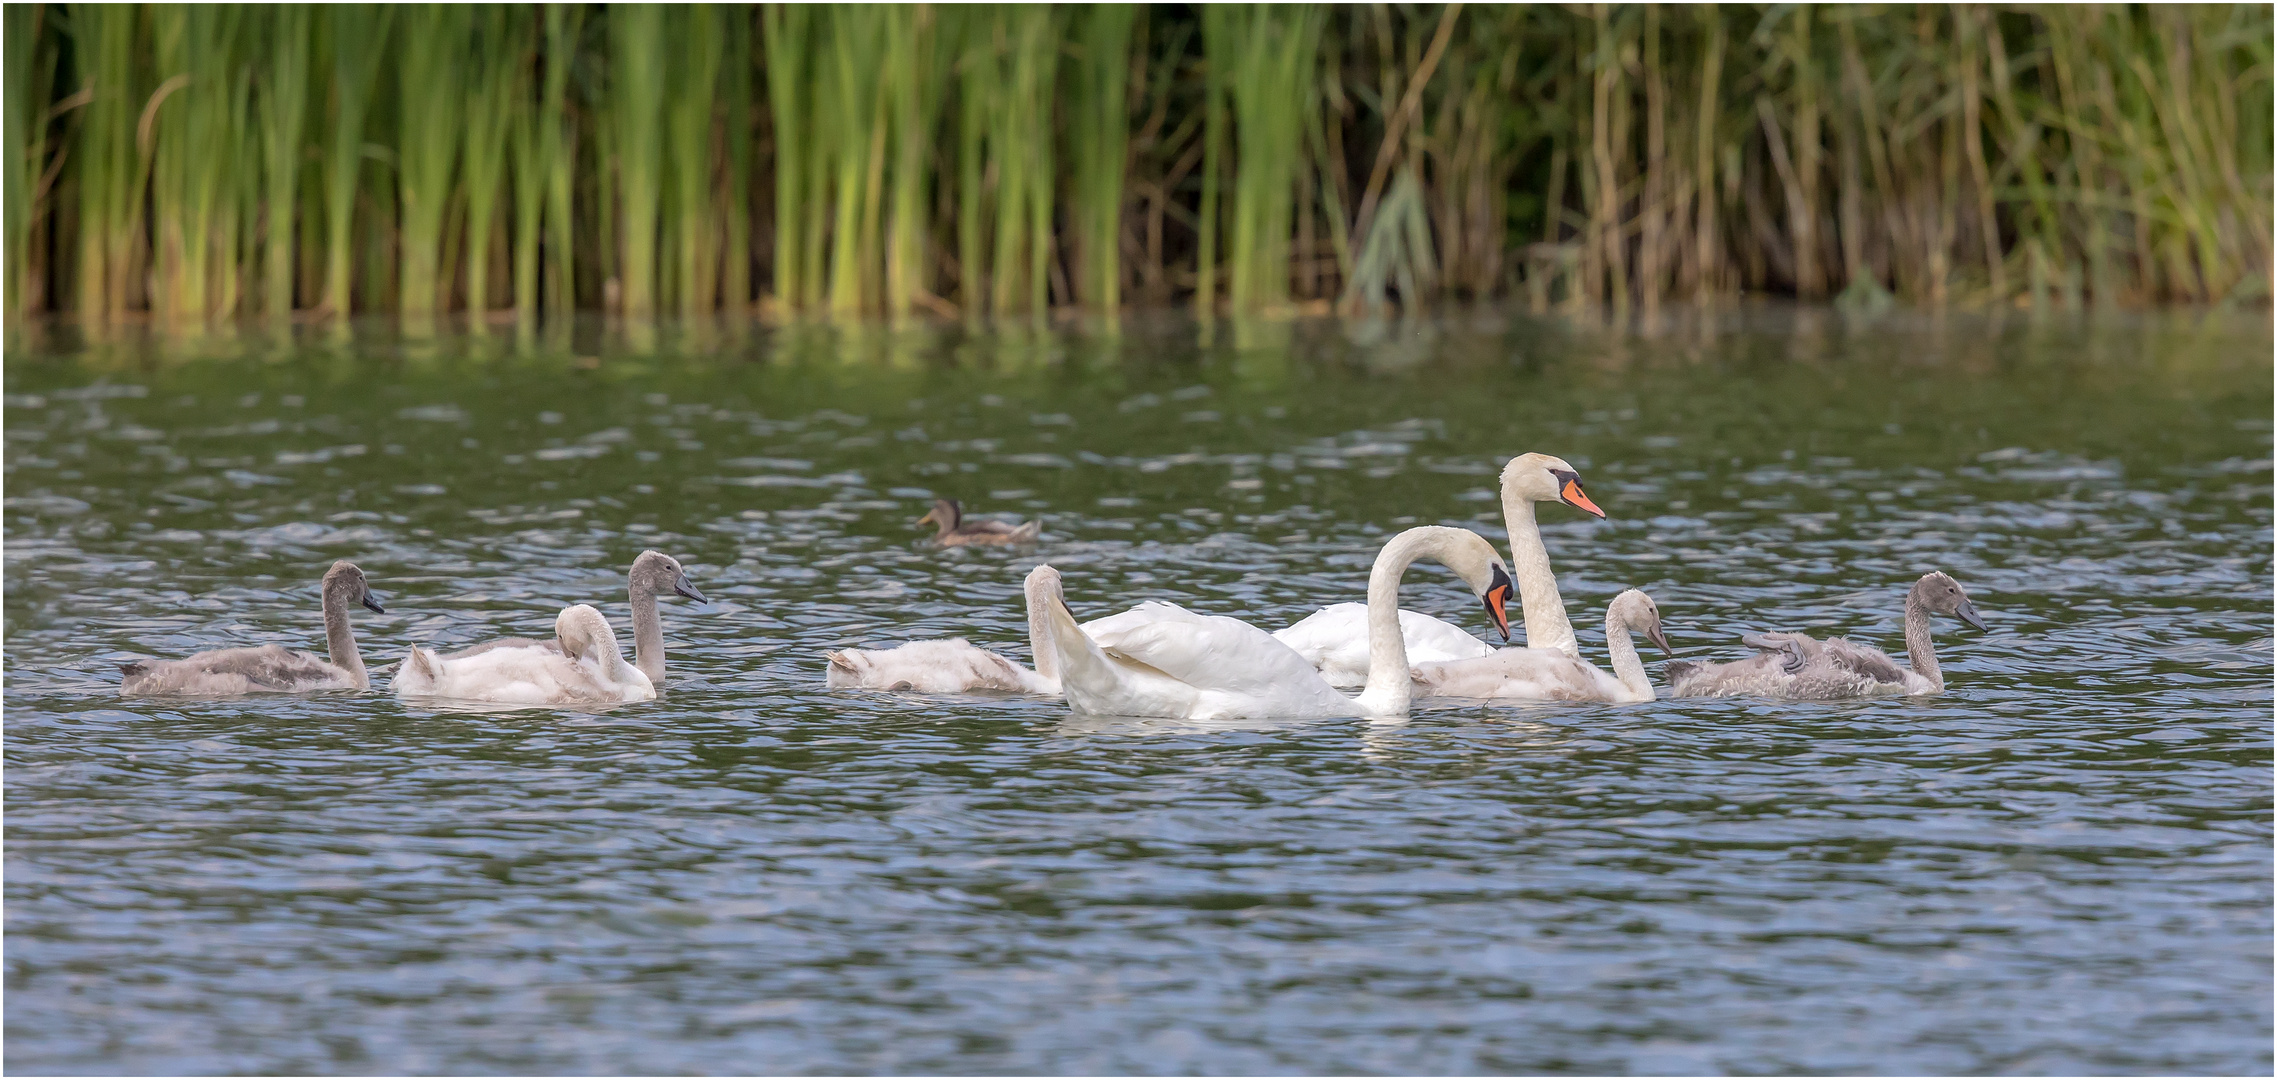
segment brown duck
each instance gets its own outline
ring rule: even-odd
[[[1026,522],[1016,526],[993,520],[964,521],[961,503],[952,499],[936,499],[931,510],[917,521],[916,525],[935,524],[939,528],[933,541],[940,546],[988,545],[1011,545],[1033,543],[1040,537],[1041,522]]]

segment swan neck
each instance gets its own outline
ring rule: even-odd
[[[1041,581],[1030,581],[1023,585],[1026,601],[1028,629],[1032,659],[1037,677],[1056,684],[1061,677],[1059,661],[1051,646],[1049,613],[1053,600],[1047,587]]]
[[[633,626],[635,651],[634,665],[655,684],[662,685],[666,671],[666,658],[656,593],[654,587],[635,577],[629,584],[628,594]]]
[[[1565,612],[1547,553],[1539,533],[1533,501],[1506,490],[1503,497],[1505,517],[1528,647],[1555,649],[1579,658],[1578,642]]]
[[[1071,706],[1082,712],[1113,704],[1118,672],[1115,664],[1082,629],[1065,603],[1063,586],[1056,579],[1048,584],[1032,583],[1028,590],[1032,629],[1041,622],[1044,632],[1031,640],[1044,646],[1037,656],[1039,672],[1048,665]]]
[[[347,672],[357,690],[369,689],[369,679],[351,628],[346,604],[330,590],[326,590],[321,601],[327,637],[328,659],[335,666]]]
[[[1944,688],[1941,670],[1934,654],[1931,630],[1931,614],[1918,588],[1908,593],[1905,611],[1905,637],[1910,664],[1914,673],[1925,679],[1938,691]]]
[[[1614,674],[1626,689],[1641,700],[1649,700],[1655,696],[1649,676],[1637,651],[1630,626],[1626,618],[1609,609],[1605,621],[1605,636]]]
[[[1419,554],[1418,539],[1412,535],[1401,535],[1386,545],[1372,566],[1367,595],[1367,616],[1369,669],[1365,686],[1357,701],[1367,716],[1401,716],[1406,714],[1411,696],[1411,675],[1398,615],[1400,581]]]

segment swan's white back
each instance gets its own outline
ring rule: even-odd
[[[826,685],[835,688],[857,688],[928,693],[959,693],[979,691],[1058,694],[1059,684],[1007,658],[973,645],[961,638],[909,642],[891,649],[877,650],[847,649],[826,653]]]
[[[1327,684],[1306,659],[1259,628],[1230,617],[1197,614],[1171,603],[1150,600],[1122,613],[1076,627],[1072,649],[1056,634],[1052,641],[1062,652],[1063,689],[1072,708],[1093,714],[1221,719],[1240,717],[1304,718],[1360,715],[1356,703]],[[1112,678],[1097,678],[1100,662],[1111,666]],[[1080,680],[1072,674],[1081,668],[1094,675]]]
[[[393,690],[401,697],[432,697],[531,705],[625,702],[655,698],[653,682],[637,668],[624,661],[613,632],[596,608],[576,604],[557,617],[558,650],[540,645],[490,648],[477,654],[446,658],[416,646],[395,675]]]

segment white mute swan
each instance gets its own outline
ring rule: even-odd
[[[1528,648],[1559,650],[1579,660],[1579,647],[1564,608],[1536,521],[1534,503],[1559,501],[1602,519],[1606,514],[1583,492],[1577,472],[1561,458],[1529,452],[1512,459],[1501,472],[1500,490]],[[1368,671],[1368,631],[1365,605],[1346,603],[1327,607],[1273,635],[1311,661],[1331,683],[1340,686],[1359,686]],[[1399,619],[1411,663],[1431,663],[1487,656],[1495,650],[1462,628],[1421,613],[1402,611]]]
[[[348,608],[357,603],[376,613],[386,613],[369,588],[363,571],[347,560],[336,561],[322,578],[321,602],[330,661],[310,653],[274,645],[204,651],[180,660],[143,660],[122,665],[122,694],[232,695],[250,693],[293,693],[340,689],[369,690],[369,679],[349,623]]]
[[[989,691],[1057,695],[1062,691],[1051,654],[1042,644],[1042,624],[1037,621],[1040,582],[1031,574],[1025,586],[1028,604],[1031,648],[1037,667],[1033,670],[998,654],[974,646],[962,638],[911,642],[885,650],[844,649],[826,653],[826,685],[833,688],[857,688],[934,693]]]
[[[667,591],[707,605],[709,600],[692,584],[679,561],[653,549],[638,556],[628,572],[628,597],[634,633],[635,663],[655,687],[663,685],[666,673],[666,656],[657,599]],[[491,640],[440,657],[446,661],[464,660],[496,648],[540,648],[560,653],[558,641],[511,637]]]
[[[1882,651],[1837,637],[1821,641],[1799,633],[1772,633],[1744,636],[1742,642],[1763,651],[1745,659],[1719,664],[1678,661],[1663,666],[1673,697],[1760,696],[1800,700],[1822,700],[1877,696],[1898,696],[1942,692],[1945,683],[1932,647],[1931,614],[1951,615],[1983,632],[1986,626],[1959,583],[1940,570],[1924,575],[1910,588],[1905,605],[1905,637],[1912,670],[1901,667]]]
[[[1655,700],[1655,692],[1630,634],[1641,631],[1665,653],[1670,651],[1655,603],[1642,591],[1631,589],[1620,593],[1606,608],[1605,633],[1613,671],[1611,675],[1589,663],[1553,649],[1507,648],[1483,657],[1414,666],[1411,673],[1418,696],[1587,701],[1636,702]]]
[[[1079,626],[1066,604],[1058,570],[1042,565],[1030,573],[1031,623],[1044,625],[1039,644],[1054,660],[1069,706],[1080,713],[1210,720],[1242,718],[1404,717],[1410,698],[1410,677],[1397,615],[1399,581],[1411,563],[1426,557],[1452,568],[1482,601],[1498,628],[1507,633],[1506,601],[1512,590],[1507,571],[1490,543],[1468,530],[1428,525],[1404,531],[1384,545],[1369,576],[1368,606],[1372,662],[1366,686],[1357,698],[1346,696],[1321,678],[1306,659],[1262,630],[1228,617],[1199,615],[1169,603],[1149,602],[1115,616]]]
[[[563,608],[556,621],[557,638],[552,643],[488,648],[476,654],[447,659],[415,646],[393,679],[393,691],[400,697],[431,697],[534,705],[630,702],[655,698],[654,685],[644,672],[624,660],[614,634],[602,613],[587,604]]]

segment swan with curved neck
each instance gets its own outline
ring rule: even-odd
[[[1563,459],[1537,452],[1515,456],[1501,471],[1499,488],[1528,648],[1556,650],[1579,660],[1578,644],[1565,611],[1536,520],[1535,503],[1561,502],[1603,519],[1606,515],[1583,491],[1578,473]],[[1273,635],[1306,657],[1333,685],[1350,686],[1362,683],[1369,665],[1368,634],[1365,605],[1346,603],[1329,606]],[[1421,664],[1490,656],[1495,649],[1459,626],[1417,612],[1402,611],[1398,616],[1411,662]]]
[[[634,634],[635,664],[654,686],[662,686],[666,673],[666,654],[657,599],[668,592],[705,604],[709,600],[692,584],[679,560],[650,549],[637,557],[628,572],[628,597]],[[438,657],[445,661],[463,660],[500,648],[537,648],[562,652],[558,639],[543,640],[509,637],[485,642]]]
[[[1673,697],[1762,696],[1798,700],[1824,700],[1877,696],[1899,696],[1941,692],[1946,685],[1932,645],[1932,615],[1950,615],[1981,631],[1987,628],[1960,584],[1941,570],[1924,574],[1907,592],[1904,621],[1910,669],[1900,666],[1884,652],[1837,637],[1821,641],[1801,633],[1766,633],[1743,636],[1743,643],[1760,650],[1755,656],[1718,665],[1678,660],[1663,667]]]
[[[1670,651],[1655,603],[1642,591],[1631,589],[1620,594],[1606,607],[1605,632],[1613,674],[1557,650],[1532,648],[1505,649],[1483,658],[1417,665],[1411,673],[1419,696],[1627,702],[1654,701],[1656,693],[1630,635],[1641,632],[1665,652]]]
[[[360,605],[376,613],[386,613],[370,589],[363,570],[342,559],[331,566],[322,579],[321,606],[326,631],[328,659],[276,645],[209,650],[175,661],[145,660],[122,665],[122,694],[174,694],[211,696],[253,693],[294,693],[340,689],[369,690],[369,678],[349,622],[349,608]]]
[[[1347,696],[1324,680],[1301,655],[1259,629],[1229,617],[1200,615],[1166,602],[1148,602],[1116,616],[1080,625],[1067,607],[1058,570],[1041,565],[1029,574],[1031,627],[1041,626],[1039,656],[1051,655],[1069,705],[1078,712],[1191,719],[1296,718],[1339,716],[1393,717],[1405,715],[1412,695],[1409,668],[1398,616],[1398,590],[1403,573],[1415,562],[1426,558],[1451,568],[1478,596],[1497,628],[1507,635],[1506,601],[1513,591],[1507,570],[1490,543],[1468,530],[1428,525],[1403,531],[1384,545],[1371,570],[1366,610],[1371,661],[1366,682],[1358,697]]]
[[[392,688],[399,697],[428,697],[530,705],[615,703],[654,699],[655,686],[643,671],[625,660],[604,615],[590,605],[572,605],[557,615],[557,637],[550,644],[491,648],[469,657],[445,658],[415,646],[396,674]]]

